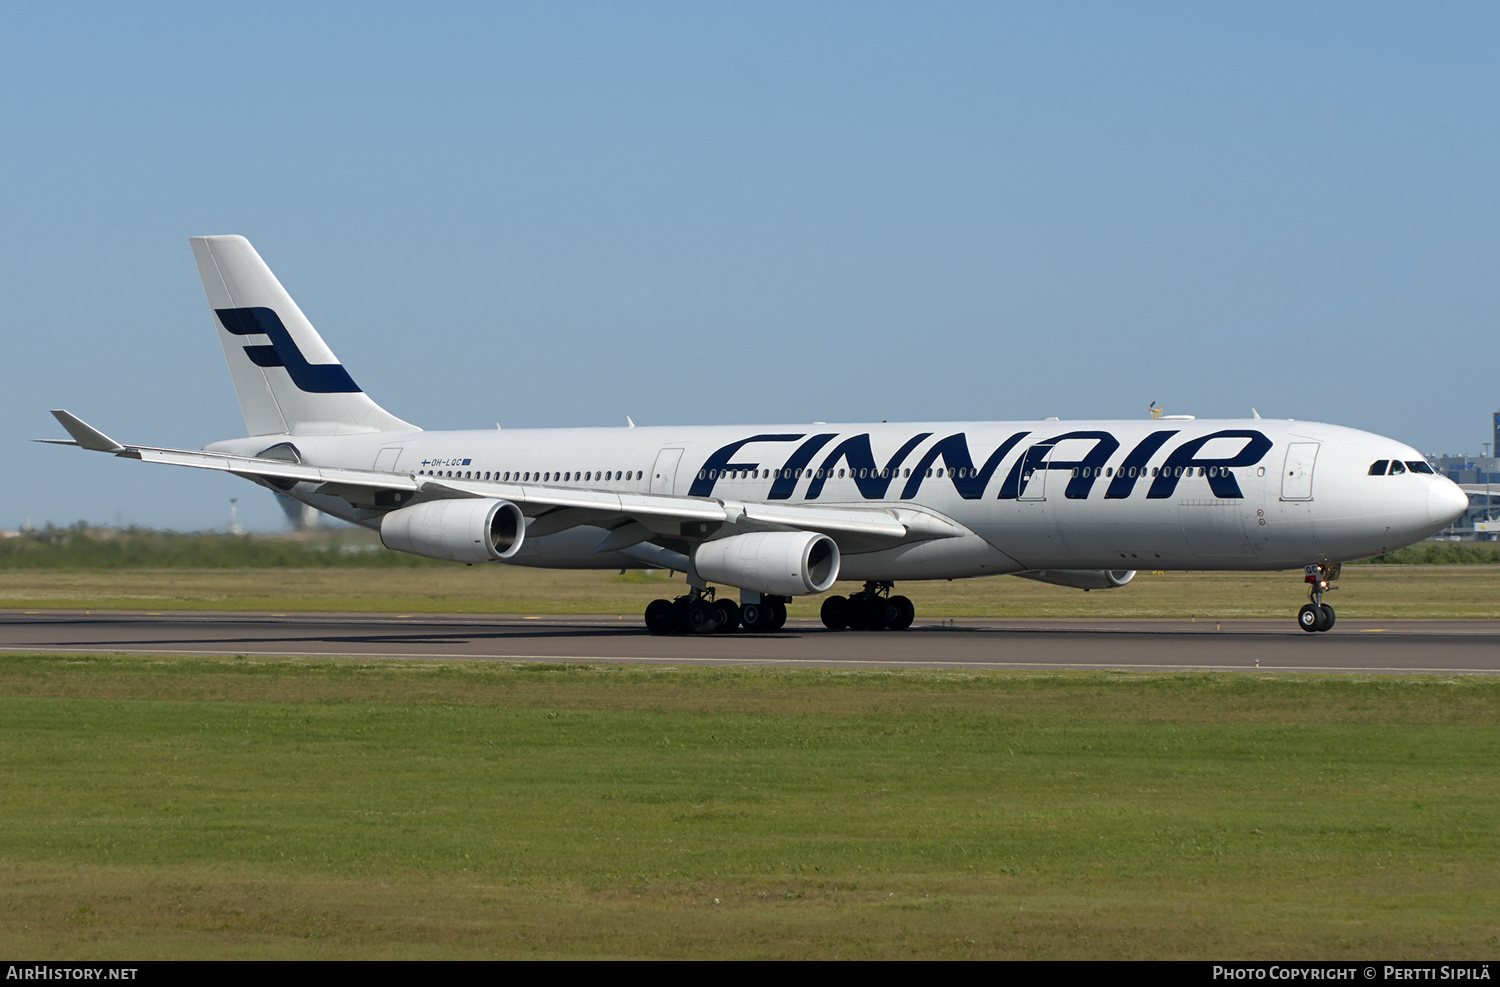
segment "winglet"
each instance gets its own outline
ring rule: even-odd
[[[52,414],[59,421],[80,447],[89,450],[116,453],[125,451],[125,447],[87,424],[75,416],[64,410],[52,410]]]

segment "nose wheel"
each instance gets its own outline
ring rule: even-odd
[[[1305,580],[1310,586],[1310,602],[1299,610],[1297,619],[1299,628],[1310,633],[1328,631],[1333,627],[1336,619],[1334,608],[1322,601],[1324,593],[1338,587],[1330,584],[1338,577],[1341,567],[1338,563],[1322,563],[1305,566]]]

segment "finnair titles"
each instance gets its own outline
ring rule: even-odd
[[[65,411],[52,412],[73,438],[53,441],[138,460],[230,472],[379,533],[387,548],[455,562],[594,569],[657,567],[686,573],[688,593],[649,605],[644,622],[653,633],[779,630],[792,597],[827,593],[840,578],[864,584],[856,593],[826,597],[821,618],[829,629],[905,629],[916,616],[911,601],[892,592],[897,581],[1012,574],[1086,590],[1123,587],[1141,566],[1159,570],[1303,570],[1311,598],[1296,618],[1305,631],[1327,631],[1336,618],[1323,596],[1343,562],[1379,555],[1435,534],[1465,512],[1468,497],[1408,445],[1370,433],[1323,423],[1262,420],[1074,421],[425,431],[385,411],[361,390],[247,240],[234,235],[190,239],[249,434],[189,450],[121,444]],[[719,590],[738,589],[738,603]]]

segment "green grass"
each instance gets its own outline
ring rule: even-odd
[[[670,579],[660,572],[578,572],[451,564],[433,568],[177,569],[90,571],[0,570],[0,607],[28,609],[89,609],[571,614],[621,614],[637,620],[650,600],[686,592],[682,574]],[[1302,573],[1142,573],[1123,589],[1087,592],[1007,576],[966,580],[899,583],[898,590],[915,601],[919,621],[941,617],[1168,618],[1228,619],[1254,617],[1289,619],[1307,599]],[[1330,600],[1342,618],[1500,618],[1500,566],[1370,566],[1347,568]],[[796,617],[816,616],[823,597],[798,598],[789,610]],[[860,587],[843,582],[833,592],[848,593]]]
[[[1500,683],[1489,679],[825,671],[418,662],[282,661],[1,656],[0,951],[24,956],[185,956],[1242,957],[1493,956],[1500,947]]]
[[[652,599],[686,592],[682,576],[658,571],[565,571],[443,563],[384,550],[372,533],[353,529],[290,538],[74,528],[0,539],[0,607],[28,609],[87,609],[503,613],[640,615]],[[901,583],[898,591],[914,599],[920,619],[950,617],[1198,617],[1205,619],[1289,616],[1306,601],[1301,572],[1141,573],[1124,589],[1088,593],[1011,577]],[[1436,543],[1402,550],[1368,565],[1349,566],[1330,601],[1345,618],[1498,618],[1500,607],[1500,546]],[[805,597],[791,605],[792,616],[816,616],[823,597]],[[860,587],[841,583],[833,591],[846,594]]]

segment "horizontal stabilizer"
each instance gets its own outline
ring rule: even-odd
[[[51,412],[73,438],[80,447],[90,450],[116,453],[124,451],[125,447],[66,411],[58,409]]]

